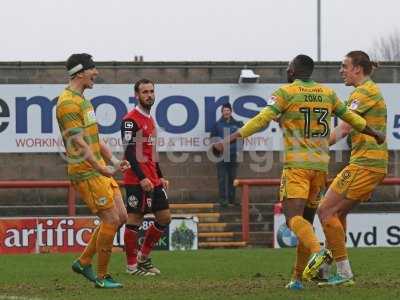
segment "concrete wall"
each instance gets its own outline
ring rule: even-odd
[[[236,83],[238,79],[241,69],[246,66],[252,69],[261,76],[261,83],[282,83],[286,82],[286,72],[287,62],[167,62],[143,62],[139,63],[127,62],[98,62],[97,64],[100,74],[97,80],[98,83],[131,83],[143,77],[149,78],[159,83]],[[40,83],[59,84],[66,83],[68,79],[65,71],[63,62],[0,62],[0,83],[11,84],[21,83],[42,84]],[[321,82],[340,83],[342,82],[338,72],[339,68],[339,62],[316,63],[314,74],[314,79]],[[373,78],[380,83],[400,83],[400,62],[391,62],[389,63],[382,63],[375,73]]]
[[[131,83],[143,77],[149,78],[158,83],[236,83],[241,69],[245,66],[254,69],[256,73],[261,75],[261,83],[285,83],[287,62],[173,62],[165,63],[161,62],[143,63],[113,62],[101,62],[97,64],[100,74],[97,83]],[[214,164],[205,160],[205,153],[199,153],[202,157],[202,163],[198,163],[193,160],[196,153],[190,153],[187,162],[178,164],[170,162],[165,154],[161,154],[161,165],[164,173],[171,181],[170,197],[172,201],[215,201],[217,196],[216,170]],[[47,180],[66,179],[66,167],[63,160],[56,154],[0,154],[0,180]],[[43,84],[66,83],[68,79],[62,62],[44,63],[12,62],[10,63],[0,63],[0,84]],[[9,203],[23,205],[33,203],[51,204],[65,201],[65,191],[59,190],[0,190],[0,206]],[[276,178],[280,176],[282,165],[279,161],[279,153],[274,151],[273,156],[274,163],[268,172],[257,172],[255,165],[246,153],[239,169],[238,176],[245,178]],[[400,83],[400,63],[385,63],[374,73],[374,79],[379,83]],[[338,73],[339,63],[321,63],[316,65],[314,79],[321,82],[342,83]],[[380,187],[374,195],[374,200],[387,201],[398,201],[399,191],[398,187]],[[252,201],[276,201],[277,188],[257,188],[252,191]],[[399,164],[397,157],[399,153],[391,151],[389,176],[398,176]],[[347,159],[348,153],[344,153],[343,159],[339,163],[333,154],[331,165],[331,172],[332,176],[344,166]]]

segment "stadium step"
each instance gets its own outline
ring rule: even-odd
[[[198,228],[199,232],[223,232],[227,226],[227,223],[216,222],[212,223],[211,222],[209,223],[200,223],[198,224]]]
[[[200,242],[199,244],[199,248],[237,248],[246,247],[247,245],[247,243],[242,241],[238,242]]]
[[[235,232],[200,232],[199,234],[198,232],[198,237],[203,238],[208,238],[221,237],[225,238],[229,237],[233,237],[235,236]]]
[[[217,248],[221,247],[232,248],[243,247],[246,245],[241,242],[241,228],[239,232],[227,231],[226,229],[230,222],[241,222],[241,214],[240,207],[232,207],[222,208],[218,203],[205,202],[207,203],[175,203],[170,205],[171,211],[174,214],[179,214],[196,215],[199,221],[198,226],[198,232],[199,248]]]
[[[207,242],[227,242],[240,241],[242,240],[242,236],[240,232],[199,232],[198,235],[199,241],[200,243]]]
[[[220,213],[216,212],[211,212],[213,213],[198,213],[194,214],[198,217],[200,223],[206,222],[210,222],[214,223],[219,221],[220,217]]]
[[[215,203],[173,203],[169,205],[171,209],[204,209],[211,208],[211,209],[215,208]]]
[[[228,231],[225,229],[230,226],[230,222],[236,223],[241,222],[241,211],[239,206],[222,208],[218,203],[205,202],[207,203],[175,203],[170,205],[172,214],[184,214],[197,216],[199,220],[198,227],[198,232],[199,248],[237,248],[247,246],[242,241],[241,226],[238,232]]]
[[[217,206],[213,203],[173,203],[169,205],[172,213],[192,214],[205,213],[211,213],[215,212]]]

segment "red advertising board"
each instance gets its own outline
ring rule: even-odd
[[[92,231],[97,225],[99,221],[93,217],[59,217],[55,218],[51,217],[47,218],[40,217],[38,218],[0,218],[0,254],[34,253],[63,252],[81,252],[88,242]]]
[[[1,240],[0,249],[0,253],[36,253],[36,238],[37,218],[15,219],[9,218],[11,219],[0,219],[0,236]]]
[[[99,219],[95,217],[33,217],[29,218],[0,218],[0,254],[15,254],[38,253],[52,253],[81,252],[89,241],[92,232],[99,223]],[[164,232],[154,249],[161,250],[169,250],[169,229]],[[143,240],[145,232],[150,225],[154,222],[154,218],[150,216],[146,216],[139,230],[139,245]],[[122,226],[117,233],[114,239],[114,247],[124,247],[124,226]]]

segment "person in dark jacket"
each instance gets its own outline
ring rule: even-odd
[[[219,193],[219,202],[222,208],[228,206],[228,204],[235,205],[235,189],[233,182],[236,177],[238,164],[238,154],[242,151],[243,145],[243,141],[238,141],[238,142],[230,144],[230,147],[225,150],[224,153],[220,153],[220,158],[217,164],[217,170]],[[243,122],[237,120],[232,117],[232,108],[230,103],[224,103],[221,110],[222,116],[215,124],[211,132],[211,138],[220,140],[236,131],[243,126]]]

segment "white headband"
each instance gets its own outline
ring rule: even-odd
[[[68,74],[71,76],[80,71],[83,69],[83,65],[81,64],[79,64],[77,65],[69,70],[68,69]]]

